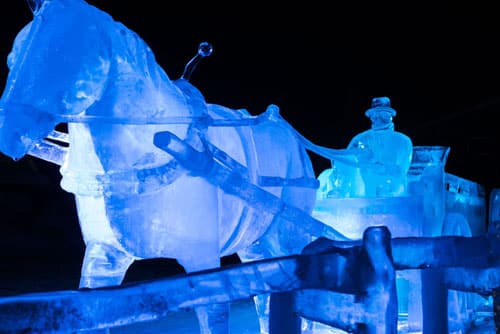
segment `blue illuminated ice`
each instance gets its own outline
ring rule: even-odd
[[[349,142],[348,149],[352,151],[360,151],[365,154],[357,156],[356,164],[335,160],[331,161],[332,166],[319,175],[320,186],[317,195],[317,201],[312,215],[338,230],[351,239],[360,239],[368,226],[387,226],[395,237],[421,236],[424,218],[423,211],[423,197],[409,192],[408,185],[408,176],[413,154],[413,143],[408,136],[395,130],[393,118],[396,114],[388,97],[377,97],[372,99],[371,107],[364,113],[371,121],[371,128],[356,135]],[[400,313],[409,315],[413,329],[421,328],[420,280],[416,272],[398,272],[398,289]]]
[[[387,97],[377,97],[372,100],[372,104],[365,114],[371,120],[371,128],[354,136],[350,141],[347,148],[351,151],[359,151],[363,153],[362,160],[357,159],[356,163],[350,164],[336,160],[332,161],[332,167],[323,171],[318,178],[321,184],[318,193],[319,198],[337,197],[341,198],[352,197],[386,197],[399,196],[407,194],[407,176],[412,159],[413,143],[408,136],[394,129],[393,117],[397,114],[391,106],[391,100]]]
[[[359,153],[352,156],[352,162],[335,159],[331,161],[332,167],[322,171],[318,177],[320,183],[317,193],[317,199],[313,212],[313,216],[340,231],[351,239],[360,239],[367,226],[383,224],[390,227],[392,234],[396,236],[422,236],[423,216],[422,194],[410,191],[408,183],[409,173],[413,155],[413,145],[411,140],[407,135],[394,130],[393,118],[396,114],[388,97],[377,97],[372,99],[372,106],[364,113],[371,121],[371,128],[353,137],[350,142],[346,151]],[[444,190],[443,183],[436,185]],[[429,182],[439,183],[434,179]]]
[[[322,233],[329,228],[309,215],[315,203],[317,183],[309,156],[290,125],[280,116],[275,106],[256,118],[244,110],[234,110],[219,105],[206,103],[201,93],[187,80],[200,57],[208,56],[207,44],[201,44],[199,55],[188,65],[181,79],[171,80],[157,63],[152,51],[140,37],[105,13],[81,0],[31,1],[34,19],[20,31],[8,56],[9,74],[1,102],[0,151],[16,160],[28,153],[61,165],[62,188],[74,194],[81,231],[86,247],[81,273],[80,288],[94,288],[121,284],[128,267],[136,260],[147,258],[175,258],[189,272],[218,267],[221,256],[238,253],[243,261],[248,261],[299,253],[312,239],[313,234]],[[203,166],[183,164],[171,154],[153,144],[157,133],[167,133],[192,150],[209,152],[221,166],[216,174],[197,170]],[[207,333],[226,332],[228,305],[222,304],[198,308],[202,330]],[[53,130],[58,123],[67,123],[68,135]],[[59,148],[57,141],[66,142],[70,147]],[[209,308],[216,315],[212,318],[204,315]]]
[[[374,98],[366,114],[371,120],[372,128],[354,137],[346,149],[333,149],[315,145],[298,133],[280,114],[278,106],[272,104],[258,116],[208,102],[188,80],[199,61],[211,53],[211,45],[203,42],[179,79],[173,81],[158,64],[149,46],[134,32],[83,0],[28,0],[35,17],[19,33],[8,57],[9,75],[0,102],[0,151],[16,160],[28,154],[61,165],[61,187],[74,195],[85,248],[79,291],[16,297],[0,301],[2,325],[25,331],[33,327],[44,331],[96,329],[152,319],[185,308],[195,308],[202,333],[227,334],[230,302],[255,297],[261,332],[297,334],[300,315],[307,330],[316,333],[329,330],[313,321],[347,330],[363,328],[365,333],[396,333],[397,308],[395,270],[454,267],[476,265],[472,268],[447,270],[444,281],[428,280],[466,291],[482,290],[490,294],[498,282],[498,257],[486,256],[476,264],[466,254],[467,246],[479,246],[471,255],[475,259],[498,248],[495,235],[469,240],[455,248],[457,252],[446,253],[463,239],[420,238],[467,233],[460,229],[472,218],[453,211],[446,205],[444,164],[448,152],[446,148],[413,147],[410,138],[394,130],[392,118],[395,114],[388,97]],[[190,275],[120,289],[105,288],[120,285],[130,265],[136,260],[163,257],[177,259]],[[316,179],[308,150],[332,161],[332,166]],[[237,253],[245,264],[217,272],[221,256]],[[67,123],[67,134],[54,130],[59,123]],[[406,307],[417,304],[408,293]],[[282,316],[296,317],[284,326]],[[11,314],[22,316],[22,321],[13,320]],[[441,291],[431,289],[426,298]]]
[[[407,136],[394,130],[392,119],[396,111],[391,108],[389,97],[373,98],[372,107],[365,113],[372,121],[372,128],[355,136],[349,144],[349,148],[370,152],[362,156],[358,154],[358,165],[332,160],[332,167],[323,171],[318,178],[320,182],[316,204],[312,215],[352,239],[358,239],[367,227],[382,225],[389,227],[395,237],[423,237],[447,235],[466,236],[485,234],[486,218],[485,212],[486,204],[480,185],[445,172],[445,166],[450,148],[443,146],[414,146]],[[443,295],[439,275],[433,275],[433,271],[425,272],[410,270],[399,270],[397,282],[401,322],[409,331],[422,331],[425,310],[438,309],[445,313],[447,308],[449,327],[454,330],[464,330],[473,318],[473,310],[484,301],[477,294],[452,290]],[[437,324],[435,328],[428,325],[427,330],[435,333],[442,324]],[[455,189],[461,189],[466,195],[459,195]],[[434,307],[440,300],[440,307]],[[407,257],[414,256],[408,252]]]

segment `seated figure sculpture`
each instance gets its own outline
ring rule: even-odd
[[[371,128],[353,137],[348,145],[348,149],[365,152],[363,161],[358,161],[358,165],[350,164],[340,161],[332,161],[332,168],[323,171],[319,176],[320,186],[318,194],[319,198],[336,197],[384,197],[399,196],[407,194],[407,174],[411,164],[413,145],[411,139],[404,134],[394,130],[394,125],[392,118],[396,115],[396,111],[392,108],[388,97],[377,97],[372,99],[372,104],[365,114],[371,121]]]
[[[152,51],[140,37],[107,14],[82,0],[30,0],[34,18],[18,34],[8,58],[9,73],[0,104],[0,152],[16,160],[30,154],[61,165],[62,188],[74,194],[81,231],[86,247],[81,273],[80,288],[94,288],[121,284],[128,268],[135,260],[151,258],[175,258],[189,272],[218,267],[222,256],[237,253],[243,261],[247,261],[299,253],[312,237],[330,229],[334,236],[342,236],[310,216],[315,202],[317,183],[312,165],[300,135],[280,116],[276,107],[272,105],[266,113],[254,117],[244,110],[233,110],[220,105],[207,103],[201,93],[188,81],[189,71],[179,79],[173,81],[157,63]],[[216,157],[230,177],[222,181],[218,174],[207,180],[194,161],[192,170],[183,165],[172,155],[154,145],[156,133],[168,133],[181,144]],[[228,333],[228,305],[214,304],[196,309],[202,333]],[[244,199],[238,190],[244,185],[251,185],[259,189]],[[202,42],[196,60],[211,53],[210,45]],[[59,133],[53,129],[60,123],[67,123],[68,133]],[[296,209],[288,218],[281,215],[284,207]],[[265,304],[259,310],[264,328],[266,321]],[[70,146],[61,149],[53,140],[66,141]],[[217,185],[219,181],[225,184],[225,189]]]

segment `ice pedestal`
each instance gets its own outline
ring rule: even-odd
[[[318,200],[313,211],[313,217],[331,226],[350,239],[360,239],[364,231],[367,227],[384,225],[388,227],[393,237],[420,236],[424,217],[422,211],[423,205],[421,196],[401,196],[399,197],[373,198],[329,198]]]
[[[318,200],[312,214],[316,219],[320,220],[333,227],[344,235],[352,239],[359,239],[366,227],[384,225],[388,227],[393,237],[407,237],[412,236],[417,237],[422,235],[422,226],[424,221],[422,196],[400,196],[398,197],[372,198],[327,198]],[[421,322],[420,279],[420,270],[402,270],[397,273],[396,285],[398,290],[398,301],[399,315],[406,327],[410,322],[413,327],[418,327]]]

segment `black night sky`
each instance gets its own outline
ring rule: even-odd
[[[317,144],[334,148],[344,148],[354,135],[368,128],[369,120],[363,115],[373,97],[388,96],[398,113],[394,119],[396,129],[408,135],[415,145],[443,145],[451,148],[445,171],[482,184],[487,190],[500,186],[500,137],[497,118],[500,106],[500,51],[497,46],[500,35],[500,22],[494,16],[493,8],[465,5],[429,6],[414,2],[406,5],[353,3],[349,6],[324,1],[322,5],[305,2],[272,7],[251,2],[235,2],[225,6],[187,2],[95,0],[88,2],[104,10],[136,32],[150,45],[158,61],[173,80],[180,76],[186,63],[195,53],[201,41],[213,43],[214,53],[202,61],[191,79],[209,102],[236,108],[245,108],[254,115],[262,113],[269,104],[279,105],[282,116],[305,136]],[[27,156],[16,163],[4,156],[0,156],[0,206],[3,215],[0,244],[0,261],[6,269],[1,271],[12,283],[4,283],[6,294],[22,291],[56,288],[49,282],[60,274],[71,278],[62,288],[75,288],[83,246],[71,196],[60,189],[57,166]],[[16,34],[31,18],[32,14],[23,0],[11,1],[0,11],[0,88],[7,76],[6,58]],[[34,263],[20,268],[9,262],[22,263],[23,258],[33,259],[37,253],[40,263],[51,262],[50,271],[42,270]],[[312,156],[318,174],[330,164],[323,158]],[[40,283],[35,287],[28,282],[21,286],[18,276],[34,276]],[[50,254],[52,261],[42,259],[44,254]]]

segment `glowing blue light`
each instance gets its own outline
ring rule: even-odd
[[[42,326],[48,332],[63,328],[96,329],[149,320],[186,307],[195,308],[203,333],[227,333],[229,302],[254,296],[262,332],[275,331],[285,317],[300,314],[307,330],[319,333],[328,326],[350,329],[366,325],[369,333],[394,333],[398,302],[400,317],[409,330],[422,330],[430,305],[422,300],[439,294],[436,276],[420,277],[420,269],[461,264],[454,254],[445,253],[451,241],[437,238],[444,235],[475,236],[486,233],[481,226],[486,214],[475,215],[470,208],[486,208],[480,192],[465,197],[450,196],[445,186],[459,182],[444,170],[449,147],[415,147],[409,137],[394,130],[392,119],[396,114],[388,97],[376,97],[366,113],[372,123],[372,128],[354,137],[346,149],[333,149],[312,144],[281,117],[276,104],[255,117],[243,109],[236,110],[206,102],[201,92],[188,81],[199,60],[212,54],[212,45],[202,42],[195,57],[189,61],[181,78],[172,81],[156,61],[153,52],[140,37],[107,14],[81,0],[31,1],[34,19],[21,30],[8,57],[9,75],[0,103],[0,151],[16,160],[28,154],[60,165],[62,189],[74,194],[81,231],[86,247],[78,292],[22,296],[0,301],[4,323],[14,329]],[[473,276],[488,290],[494,281],[483,271],[465,270],[473,263],[466,258],[465,268],[442,275],[449,286],[463,288],[467,293],[449,293],[438,315],[458,309],[448,323],[454,330],[469,327],[480,302],[474,299]],[[120,285],[130,265],[136,260],[161,257],[177,259],[190,275],[131,288],[117,289],[95,289]],[[50,312],[62,309],[67,318],[49,322],[25,317],[22,323],[12,320],[11,315],[40,314],[48,301]],[[226,271],[217,271],[222,256],[237,253],[246,264]],[[317,177],[308,155],[312,152],[332,161],[332,166]],[[467,239],[474,245],[487,244],[486,253],[497,246],[491,238]],[[496,274],[497,259],[488,258],[482,265]],[[58,123],[68,123],[68,134],[53,130]],[[300,322],[290,321],[287,334],[293,334]],[[457,272],[470,278],[457,283]],[[130,303],[139,296],[147,302]],[[106,308],[117,297],[115,308]],[[456,247],[457,254],[467,247]]]

